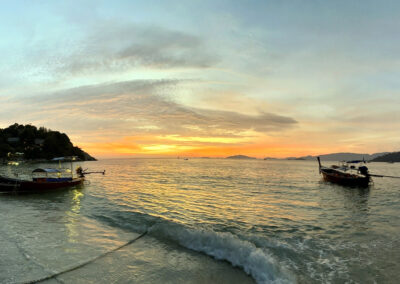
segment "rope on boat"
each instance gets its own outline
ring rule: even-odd
[[[80,264],[60,272],[55,273],[51,275],[38,279],[20,283],[23,284],[28,284],[39,283],[48,280],[53,279],[53,278],[58,281],[57,277],[68,272],[70,272],[83,267],[89,264],[94,262],[99,259],[104,257],[127,246],[131,244],[141,238],[147,234],[147,231],[137,237],[118,247],[104,253],[94,258]]]
[[[381,177],[396,178],[400,178],[400,176],[393,176],[383,175],[369,174],[370,176],[377,177]]]

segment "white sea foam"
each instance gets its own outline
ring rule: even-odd
[[[181,245],[192,250],[204,253],[213,257],[219,260],[224,260],[229,262],[234,266],[242,268],[248,274],[259,283],[296,283],[295,278],[283,267],[266,251],[257,247],[249,241],[242,240],[230,233],[226,232],[217,232],[201,229],[190,229],[176,224],[166,223],[160,223],[151,227],[148,231],[152,234],[171,239],[178,242]]]

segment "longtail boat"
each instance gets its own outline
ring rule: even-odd
[[[319,165],[319,171],[325,181],[342,185],[347,186],[368,187],[371,181],[371,176],[368,169],[365,165],[357,167],[349,164],[358,164],[366,161],[350,161],[342,163],[340,166],[334,165],[330,167],[326,167],[321,165],[320,157],[317,158]]]
[[[73,174],[69,177],[65,177],[61,176],[61,171],[57,169],[49,168],[44,169],[40,168],[32,171],[32,180],[27,180],[0,176],[0,192],[19,193],[40,192],[51,191],[63,188],[75,186],[82,184],[85,179],[83,171],[82,173],[77,171],[79,177],[73,177]]]

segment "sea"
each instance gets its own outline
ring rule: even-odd
[[[111,159],[73,164],[94,171],[106,170],[106,174],[89,174],[83,186],[42,194],[0,194],[0,283],[400,283],[400,179],[374,177],[374,183],[367,189],[345,187],[324,182],[318,171],[317,161],[202,159]],[[32,168],[58,166],[53,164],[22,164],[17,166],[0,166],[0,174],[28,179]],[[368,163],[370,173],[400,176],[400,163]],[[321,161],[328,166],[333,162]],[[61,167],[70,168],[68,162]]]

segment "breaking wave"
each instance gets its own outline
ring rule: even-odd
[[[172,241],[188,249],[206,254],[218,260],[227,261],[235,267],[239,267],[254,279],[258,283],[296,283],[295,278],[288,270],[275,260],[271,253],[263,249],[257,247],[251,241],[243,240],[229,232],[216,232],[212,230],[201,228],[190,228],[184,225],[165,220],[157,217],[131,212],[114,212],[120,216],[113,218],[102,216],[96,216],[104,220],[106,219],[112,225],[120,226],[138,232],[142,232],[147,231],[149,235],[161,240],[163,239]],[[144,223],[137,221],[141,218]]]

